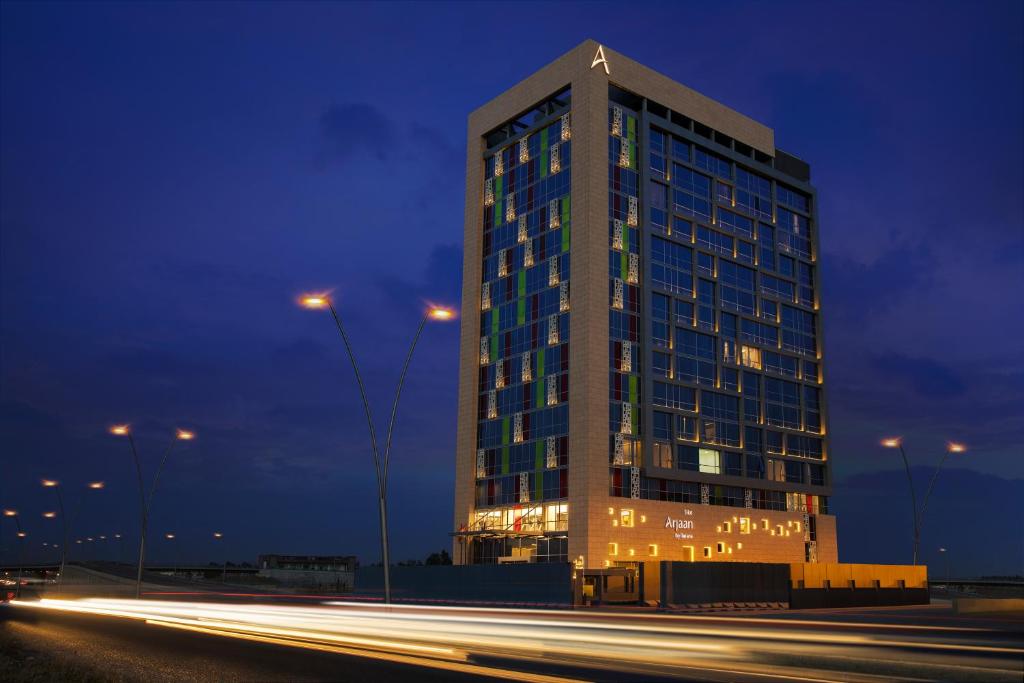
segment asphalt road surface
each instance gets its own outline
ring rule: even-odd
[[[280,602],[194,601],[180,598],[142,601],[109,599],[26,601],[0,607],[0,641],[11,646],[0,653],[31,652],[66,669],[84,672],[81,680],[156,681],[436,681],[444,680],[613,681],[701,680],[726,681],[1021,681],[1024,677],[1024,620],[1011,618],[966,619],[952,615],[947,607],[789,612],[731,615],[672,615],[631,611],[550,611],[352,604],[289,604]]]

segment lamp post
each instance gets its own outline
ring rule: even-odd
[[[923,517],[939,472],[950,454],[967,452],[966,446],[960,443],[952,442],[947,443],[945,451],[934,471],[920,509],[918,507],[916,501],[916,495],[908,459],[902,443],[902,438],[896,437],[890,437],[882,440],[881,445],[887,448],[898,448],[904,462],[910,490],[913,516],[913,564],[916,565],[918,560],[920,537],[920,531],[923,521]]]
[[[160,476],[170,452],[177,441],[189,441],[195,438],[194,432],[178,429],[164,452],[154,478],[148,499],[145,494],[140,463],[132,432],[128,424],[121,424],[110,427],[110,433],[116,436],[126,436],[128,439],[137,474],[140,502],[140,538],[136,585],[136,599],[140,599],[145,553],[146,537],[149,513]]]
[[[219,532],[213,532],[212,536],[215,540],[220,542],[222,553],[223,551],[223,533]],[[226,583],[227,558],[225,552],[222,574],[222,583]]]
[[[946,588],[949,592],[949,582],[951,577],[950,570],[950,561],[948,552],[946,547],[940,547],[938,550],[940,554],[944,556],[946,561],[946,578],[947,584]]]
[[[340,318],[328,293],[302,295],[298,301],[303,307],[311,309],[322,309],[326,308],[330,311],[340,335],[354,372],[363,405],[369,432],[377,482],[384,588],[384,602],[388,605],[391,601],[389,550],[387,519],[386,492],[391,439],[396,418],[398,404],[405,377],[415,348],[424,326],[428,320],[448,321],[455,318],[454,311],[443,307],[431,306],[427,308],[414,336],[405,360],[396,391],[387,432],[383,460],[378,447],[370,408],[355,357]]]
[[[27,535],[23,530],[21,526],[17,511],[12,509],[4,509],[3,516],[11,518],[14,520],[17,528],[16,535],[19,541],[19,552],[16,596],[20,598],[22,579],[22,575],[24,560],[25,539]]]
[[[57,498],[63,533],[63,538],[60,548],[60,565],[57,583],[58,593],[61,589],[65,571],[69,539],[69,533],[73,523],[81,509],[85,494],[79,496],[70,520],[66,514],[59,481],[52,479],[41,479],[41,485],[45,488],[51,488],[55,493]],[[103,481],[94,481],[87,484],[87,490],[101,490],[106,487]],[[44,517],[53,518],[57,513],[44,513]]]

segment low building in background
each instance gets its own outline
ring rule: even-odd
[[[273,579],[285,585],[344,591],[351,591],[358,562],[356,556],[302,556],[269,554],[258,556],[259,576]]]

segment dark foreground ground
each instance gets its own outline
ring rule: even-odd
[[[686,616],[630,611],[586,611],[518,612],[395,607],[383,614],[378,606],[304,604],[317,618],[340,619],[337,634],[377,639],[372,644],[337,646],[311,637],[273,643],[252,641],[253,631],[235,631],[233,637],[155,625],[138,619],[41,610],[24,606],[0,605],[0,681],[462,681],[466,680],[605,681],[709,680],[724,681],[1020,681],[1024,680],[1024,618],[1002,615],[958,617],[946,606]],[[410,656],[403,644],[450,644],[462,659]],[[258,614],[268,603],[241,606]],[[155,615],[165,603],[152,601]]]

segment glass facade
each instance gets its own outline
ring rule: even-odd
[[[829,484],[821,402],[822,381],[815,265],[816,249],[812,241],[812,195],[771,176],[702,145],[694,132],[646,111],[642,98],[632,98],[632,107],[614,102],[609,106],[610,360],[610,490],[611,496],[815,513],[827,513],[827,499],[813,489]]]
[[[552,110],[536,117],[527,131],[498,149],[489,150],[485,159],[481,298],[480,359],[478,391],[474,529],[499,532],[494,536],[474,539],[472,557],[476,563],[523,555],[534,561],[566,561],[566,503],[548,504],[568,499],[568,428],[571,205],[571,123],[566,104],[563,110]],[[542,537],[551,532],[563,532],[554,538]]]

